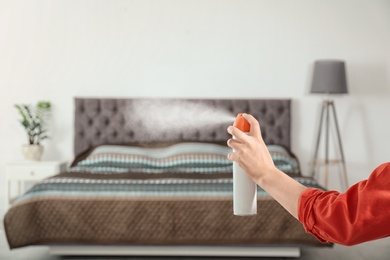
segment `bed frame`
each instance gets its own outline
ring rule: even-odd
[[[93,256],[91,255],[100,256],[175,256],[198,257],[300,257],[300,248],[296,246],[263,246],[247,246],[244,245],[240,246],[50,246],[50,254],[66,256]]]
[[[250,99],[246,100],[228,99],[127,99],[102,98],[75,98],[75,116],[74,149],[75,157],[95,146],[102,144],[134,144],[140,142],[159,142],[172,141],[164,133],[157,136],[150,136],[143,131],[142,124],[126,124],[129,108],[146,102],[150,105],[155,105],[157,110],[161,105],[193,104],[204,105],[211,109],[224,111],[234,116],[242,112],[249,113],[260,119],[263,137],[267,144],[277,144],[290,148],[291,104],[291,99]],[[192,246],[188,245],[168,246],[152,246],[148,245],[142,246],[137,245],[131,246],[104,246],[60,245],[50,246],[50,254],[61,255],[122,255],[177,256],[198,256],[281,257],[300,257],[300,249],[297,245],[258,245],[210,246]],[[221,124],[217,124],[211,128],[196,128],[178,133],[174,141],[215,142],[225,142],[230,136],[226,133],[226,129],[232,122]]]

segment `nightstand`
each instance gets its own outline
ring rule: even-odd
[[[16,162],[8,163],[6,167],[6,176],[8,184],[8,203],[10,204],[16,198],[11,198],[12,195],[11,190],[11,182],[16,181],[18,184],[18,191],[17,198],[24,192],[24,183],[28,181],[29,182],[38,182],[53,175],[58,174],[65,171],[67,167],[67,162],[57,161],[22,161],[20,162]]]

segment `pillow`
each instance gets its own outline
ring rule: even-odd
[[[206,143],[179,143],[167,147],[159,148],[150,148],[129,146],[107,145],[98,146],[85,158],[77,163],[71,170],[74,171],[105,172],[114,172],[121,173],[126,172],[149,173],[163,173],[167,172],[172,173],[179,172],[202,173],[214,173],[231,172],[232,164],[226,157],[231,150],[229,147],[216,144]]]
[[[159,147],[155,148],[117,145],[102,145],[95,148],[91,151],[82,159],[75,163],[70,171],[81,171],[95,173],[175,173],[181,172],[184,173],[202,173],[204,174],[232,172],[232,162],[227,159],[227,154],[231,152],[231,148],[222,145],[209,143],[198,143],[187,142],[183,143],[178,143],[165,147]],[[300,175],[300,170],[298,161],[294,155],[287,149],[281,146],[275,145],[268,145],[268,148],[276,167],[287,174],[295,176]]]

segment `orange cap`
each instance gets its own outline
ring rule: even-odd
[[[239,114],[238,114],[235,120],[233,125],[239,129],[244,132],[250,132],[250,126],[249,122],[245,119],[241,113]]]

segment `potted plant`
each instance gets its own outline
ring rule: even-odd
[[[20,122],[25,129],[28,137],[28,144],[22,145],[22,151],[24,155],[26,160],[40,161],[43,151],[43,147],[41,141],[48,138],[46,126],[46,122],[51,111],[51,103],[44,101],[39,101],[34,108],[33,106],[26,104],[15,104],[15,106],[22,118],[21,118]]]

